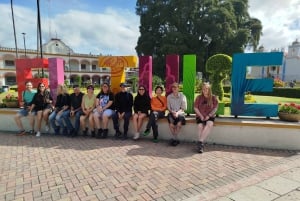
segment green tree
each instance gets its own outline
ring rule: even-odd
[[[211,81],[213,94],[217,95],[222,102],[224,95],[223,84],[223,80],[229,76],[231,72],[232,60],[233,59],[229,56],[224,54],[217,54],[209,58],[206,64],[206,68],[207,72],[211,73],[210,79]]]
[[[261,22],[257,19],[251,18],[248,12],[248,0],[191,0],[187,1],[177,0],[137,0],[136,7],[136,14],[140,16],[140,36],[137,43],[136,50],[138,55],[151,55],[153,58],[153,72],[163,78],[165,66],[165,56],[168,54],[177,54],[181,55],[188,54],[197,54],[197,71],[203,72],[205,77],[205,63],[207,58],[212,55],[219,53],[223,53],[229,55],[239,52],[243,52],[246,46],[252,46],[255,51],[259,41],[262,29]]]

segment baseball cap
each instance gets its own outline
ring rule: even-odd
[[[120,83],[120,87],[126,87],[129,86],[125,83]]]

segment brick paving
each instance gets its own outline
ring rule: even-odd
[[[109,139],[102,140],[89,138],[70,138],[48,135],[43,135],[39,138],[32,136],[16,136],[11,133],[0,132],[0,200],[56,200],[80,200],[84,201],[97,200],[113,201],[134,200],[159,200],[163,201],[180,200],[213,200],[226,195],[241,188],[254,184],[281,173],[294,167],[299,167],[300,157],[296,151],[274,150],[216,145],[207,145],[204,154],[196,154],[194,143],[182,143],[176,147],[170,147],[163,140],[156,144],[146,139],[135,142],[131,140],[124,141]]]

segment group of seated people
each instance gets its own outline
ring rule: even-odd
[[[82,93],[78,85],[73,86],[74,92],[69,96],[67,86],[58,84],[56,102],[54,103],[50,92],[43,83],[39,83],[35,92],[31,82],[26,82],[26,89],[22,94],[22,109],[16,114],[14,118],[19,130],[18,135],[25,135],[26,132],[22,124],[21,118],[28,115],[31,128],[30,133],[40,137],[42,121],[45,120],[45,131],[49,132],[51,126],[54,134],[75,137],[80,133],[84,136],[89,136],[99,138],[108,138],[108,124],[110,119],[112,119],[115,132],[114,138],[126,140],[128,137],[128,130],[131,117],[134,130],[133,139],[138,140],[141,134],[145,136],[149,135],[152,128],[153,138],[153,142],[158,143],[158,129],[157,120],[165,117],[166,111],[171,135],[170,146],[177,146],[179,143],[178,136],[182,127],[185,123],[185,111],[187,108],[187,102],[186,97],[183,93],[179,92],[179,83],[172,83],[172,91],[167,97],[163,95],[163,86],[155,86],[155,94],[152,99],[144,86],[139,86],[137,95],[133,97],[132,93],[127,91],[127,85],[124,83],[120,83],[120,91],[114,95],[111,91],[109,83],[103,83],[98,94],[94,94],[94,85],[87,86],[87,94]],[[212,128],[218,105],[218,101],[211,91],[211,87],[209,83],[202,84],[202,93],[198,95],[194,103],[194,108],[196,115],[196,121],[198,125],[198,138],[197,149],[199,153],[203,153],[204,142]],[[143,122],[146,117],[148,117],[146,128],[142,132]],[[122,118],[124,120],[122,132],[119,127],[119,123]],[[74,126],[71,121],[74,116]],[[37,122],[35,133],[35,118]]]

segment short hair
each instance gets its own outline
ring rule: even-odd
[[[157,89],[161,89],[162,93],[164,90],[164,88],[163,87],[159,85],[160,86],[156,86],[154,91],[155,91],[156,93]]]

